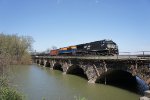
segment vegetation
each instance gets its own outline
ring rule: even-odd
[[[0,80],[0,100],[23,100],[24,98],[24,96],[20,93],[14,89],[9,86],[8,83],[8,79],[7,81],[6,77],[2,77],[1,75]]]
[[[27,36],[19,36],[15,34],[16,35],[7,35],[3,33],[0,33],[0,100],[23,100],[24,98],[24,96],[20,93],[13,89],[9,83],[9,80],[8,80],[10,64],[30,64],[31,62],[31,58],[29,52],[30,49],[31,51],[31,45],[33,41],[33,39],[31,37]]]
[[[0,33],[0,54],[7,54],[7,56],[9,56],[11,62],[9,63],[14,64],[26,64],[30,63],[31,59],[30,61],[30,55],[28,51],[31,50],[33,40],[32,37],[28,36],[19,36],[15,34],[11,35],[7,35],[2,33]]]
[[[30,64],[31,62],[31,58],[29,52],[32,48],[32,44],[33,40],[31,37],[27,36],[19,36],[15,34],[11,35],[3,34],[5,33],[0,33],[0,100],[24,100],[25,98],[21,93],[17,91],[13,88],[11,86],[8,79],[10,68],[9,70],[10,66],[8,65],[17,64]],[[87,100],[86,98],[82,97],[74,97],[75,100]],[[54,47],[53,45],[52,49],[56,49],[55,45]],[[45,100],[45,98],[42,99]]]
[[[80,97],[74,96],[75,100],[88,100],[84,97],[82,97],[78,96]]]

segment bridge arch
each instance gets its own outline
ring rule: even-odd
[[[107,70],[109,71],[105,72],[98,77],[95,82],[96,83],[100,83],[114,86],[128,90],[133,92],[137,92],[136,81],[136,80],[135,76],[134,76],[130,73],[126,71],[122,70]]]
[[[62,65],[61,64],[56,62],[53,67],[54,70],[58,70],[63,71]]]
[[[102,74],[96,79],[95,83],[100,83],[114,86],[128,90],[139,94],[143,94],[145,90],[149,89],[148,88],[145,82],[137,76],[133,76],[132,73],[129,72],[124,70],[108,70],[108,71]]]
[[[40,63],[39,59],[35,62],[38,64]]]
[[[115,82],[114,86],[116,84],[117,86],[117,82],[120,81],[125,82],[127,78],[128,80],[129,78],[129,80],[133,78],[135,76],[132,76],[132,74],[126,71],[122,70],[108,70],[108,71],[103,73],[96,79],[96,83],[104,83],[106,81],[107,84],[110,84],[111,82]]]
[[[45,66],[46,67],[50,67],[50,63],[49,60],[47,60]]]
[[[78,65],[73,65],[71,66],[67,69],[66,74],[70,74],[79,76],[83,78],[88,79],[88,78],[85,72],[83,71],[85,70]]]
[[[44,59],[41,59],[40,61],[40,65],[42,65],[43,67],[44,63]]]

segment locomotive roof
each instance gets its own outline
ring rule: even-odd
[[[108,42],[111,43],[115,43],[113,41],[108,39],[103,39],[105,40],[101,40],[92,42],[80,44],[77,45],[82,45],[91,43],[102,42],[104,41],[108,43]]]
[[[105,41],[107,43],[115,43],[116,45],[116,43],[109,39],[105,39],[101,40],[92,42],[84,43],[75,45],[71,45],[74,46],[79,46],[91,43],[101,42]],[[63,48],[67,48],[71,46],[68,46],[66,47],[60,47]]]

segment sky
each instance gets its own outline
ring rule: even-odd
[[[33,49],[37,51],[43,51],[54,46],[59,47],[57,48],[86,43],[106,39],[110,39],[117,43],[120,52],[133,52],[146,51],[150,51],[150,0],[0,0],[0,32],[8,34],[15,34],[33,37],[34,41],[33,45]]]

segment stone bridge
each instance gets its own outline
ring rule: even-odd
[[[122,80],[122,82],[126,82],[123,80],[128,80],[132,79],[132,76],[137,76],[143,80],[148,84],[150,84],[150,58],[148,57],[127,56],[118,56],[104,57],[98,56],[100,57],[90,56],[83,57],[71,56],[56,56],[52,57],[48,56],[33,56],[33,62],[46,67],[49,67],[54,70],[59,70],[63,72],[65,74],[72,74],[80,76],[85,78],[91,83],[103,83],[105,84],[113,81],[114,82],[119,81],[117,80]],[[131,84],[130,81],[129,83]]]

